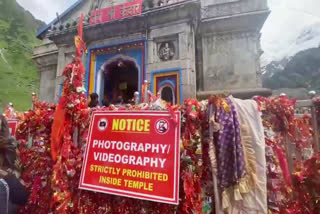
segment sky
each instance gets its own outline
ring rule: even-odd
[[[56,19],[56,15],[57,11],[60,14],[78,0],[16,0],[17,2],[27,10],[31,12],[36,18],[43,21],[47,23],[50,23],[55,17]]]
[[[286,55],[288,51],[292,51],[294,49],[298,50],[297,48],[292,46],[301,32],[307,27],[320,22],[320,0],[268,0],[268,3],[271,10],[271,13],[262,30],[261,45],[265,53],[264,56],[268,61],[272,60],[276,60]],[[60,14],[78,0],[17,0],[17,2],[32,13],[36,18],[48,23],[56,17],[56,11]],[[311,46],[315,44],[313,43],[308,45]]]
[[[306,48],[310,48],[320,43],[320,32],[319,28],[313,29],[314,33],[318,30],[319,36],[312,41],[306,42],[302,44],[297,44],[297,39],[303,31],[311,27],[315,28],[316,24],[320,27],[320,0],[269,0],[268,2],[271,13],[262,29],[261,46],[265,53],[264,57],[268,60],[278,60],[290,54],[294,54],[298,51]]]

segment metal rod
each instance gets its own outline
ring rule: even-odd
[[[312,124],[314,132],[314,137],[315,149],[314,147],[315,153],[318,153],[319,151],[319,129],[317,120],[316,107],[314,105],[311,107],[312,123]]]

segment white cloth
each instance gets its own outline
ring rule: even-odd
[[[249,127],[252,134],[252,147],[254,150],[256,161],[256,175],[257,175],[255,187],[247,194],[243,194],[243,200],[234,202],[231,207],[226,210],[228,214],[267,214],[268,210],[267,201],[267,190],[266,169],[265,146],[265,142],[264,129],[262,124],[261,113],[259,112],[257,103],[253,100],[242,100],[231,97],[231,99],[235,106],[239,117],[245,119]]]
[[[217,162],[215,153],[216,151],[212,141],[211,140],[209,147],[209,154],[211,162],[212,168],[213,184],[214,192],[215,210],[215,214],[223,214],[223,211],[221,205],[220,197],[218,189],[217,176]]]
[[[209,155],[211,163],[213,180],[214,195],[215,209],[215,214],[224,214],[223,209],[222,211],[222,206],[218,189],[217,174],[217,164],[216,151],[215,146],[213,142],[213,134],[214,128],[212,118],[212,107],[213,106],[209,105],[209,120],[210,126],[209,131],[210,135],[209,136],[210,140],[209,145]]]

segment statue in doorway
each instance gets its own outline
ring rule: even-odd
[[[159,50],[159,58],[163,61],[165,61],[172,60],[175,55],[175,51],[174,44],[171,42],[165,42],[161,44]]]

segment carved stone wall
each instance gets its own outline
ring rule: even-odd
[[[234,2],[241,1],[239,0],[202,0],[201,2],[203,7],[211,6],[220,4],[224,4]]]
[[[55,94],[54,94],[56,87],[56,66],[52,66],[44,68],[43,67],[43,71],[40,71],[40,95],[39,97],[41,101],[45,101],[51,103],[55,102]]]
[[[178,23],[167,23],[161,26],[154,26],[148,35],[148,45],[147,74],[148,80],[151,80],[151,72],[156,71],[178,68],[182,69],[181,70],[181,79],[182,83],[183,99],[196,96],[196,87],[195,56],[195,40],[192,25],[185,21],[181,21]],[[161,56],[165,52],[165,59]]]
[[[175,9],[165,10],[153,14],[143,15],[147,17],[138,17],[122,21],[112,22],[97,26],[85,27],[84,34],[84,39],[88,49],[94,47],[128,42],[133,40],[144,39],[147,41],[146,71],[148,80],[151,81],[150,77],[152,71],[166,70],[171,69],[181,68],[181,79],[183,91],[183,99],[196,96],[195,50],[194,34],[193,22],[190,21],[190,14],[197,16],[199,11],[192,3],[187,6],[182,6]],[[58,60],[56,76],[55,101],[58,101],[60,93],[60,86],[63,81],[61,74],[65,65],[72,59],[72,54],[74,50],[70,49],[74,43],[73,38],[76,31],[69,28],[69,30],[65,29],[61,30],[53,30],[48,32],[48,36],[58,47]],[[89,1],[82,4],[74,11],[63,19],[61,24],[69,23],[78,18],[81,11],[89,11],[96,7],[95,3],[100,7],[107,7],[106,3],[111,1]],[[179,2],[181,1],[170,1],[170,4]]]
[[[56,71],[55,91],[54,96],[54,101],[57,102],[58,102],[60,96],[61,86],[64,80],[64,78],[62,75],[63,72],[66,65],[72,62],[74,54],[75,54],[75,49],[73,45],[59,45],[58,48],[58,59]]]
[[[202,39],[203,55],[203,88],[207,91],[211,91],[225,89],[256,88],[260,84],[257,72],[261,71],[260,70],[259,56],[261,55],[259,47],[259,33],[253,32],[231,32],[229,33],[204,35]]]
[[[51,103],[55,101],[56,75],[57,70],[58,54],[58,49],[55,44],[48,40],[44,40],[42,44],[34,49],[34,54],[33,58],[36,62],[40,73],[40,94],[39,98],[44,101],[51,102]]]
[[[225,16],[229,15],[242,14],[244,13],[260,11],[268,9],[267,4],[267,0],[201,0],[202,13],[201,16],[203,18],[209,18]]]
[[[85,19],[84,39],[88,48],[126,42],[136,40],[145,39],[147,44],[146,68],[147,78],[150,82],[152,72],[181,68],[181,76],[183,99],[196,96],[197,86],[199,91],[229,90],[236,89],[244,89],[261,87],[260,58],[261,53],[259,32],[269,12],[267,6],[267,0],[200,0],[196,1],[180,0],[164,0],[164,5],[146,8],[141,16],[92,26],[88,26]],[[71,62],[74,51],[74,36],[76,32],[76,25],[81,13],[88,14],[92,9],[109,7],[113,4],[120,4],[127,0],[89,0],[83,2],[71,13],[66,15],[56,27],[60,26],[63,30],[50,30],[46,34],[54,43],[40,47],[35,50],[35,57],[41,71],[41,99],[49,101],[58,101],[60,90],[60,86],[63,80],[61,75],[66,64]],[[72,27],[66,28],[67,24],[72,24]],[[155,0],[151,2],[162,2],[162,0]],[[86,55],[83,59],[86,65]],[[59,46],[54,48],[51,44]]]
[[[173,34],[173,35],[161,37],[158,37],[154,39],[155,46],[156,50],[153,51],[154,59],[155,62],[162,62],[166,61],[175,60],[179,59],[179,41],[178,39],[179,35],[177,34]]]

